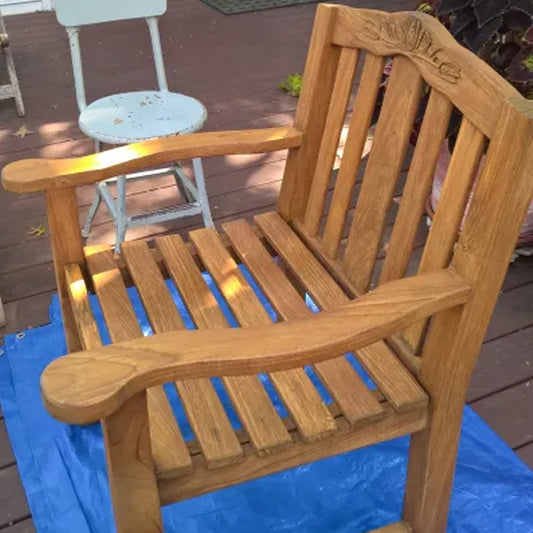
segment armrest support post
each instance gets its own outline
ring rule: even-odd
[[[82,346],[77,333],[65,278],[65,264],[70,263],[83,263],[84,255],[78,213],[78,207],[75,189],[71,187],[60,189],[51,189],[46,192],[46,197],[49,231],[50,231],[55,275],[60,302],[66,340],[69,352],[82,350]]]

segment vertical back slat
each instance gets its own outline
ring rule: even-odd
[[[304,219],[304,225],[308,232],[313,235],[317,234],[324,207],[327,192],[331,179],[332,170],[349,99],[353,85],[360,50],[351,48],[343,48],[341,52],[335,81],[317,161],[314,174]]]
[[[363,151],[374,110],[383,74],[385,58],[367,52],[364,64],[360,83],[358,89],[340,168],[338,174],[322,240],[325,251],[332,258],[337,255],[348,209]]]
[[[287,220],[303,217],[305,210],[321,141],[334,83],[341,49],[333,44],[333,38],[338,10],[337,6],[323,4],[318,7],[304,73],[304,79],[295,119],[295,127],[306,134],[300,148],[289,150],[278,205],[279,212]]]
[[[404,158],[421,94],[422,79],[416,66],[407,57],[397,56],[394,60],[388,86],[376,130],[375,138],[356,207],[345,254],[344,263],[348,275],[361,293],[367,292],[371,279],[385,225],[387,211],[391,205],[395,186],[398,179]]]
[[[434,218],[424,250],[418,272],[423,273],[442,268],[448,265],[464,214],[473,183],[475,174],[478,168],[485,141],[484,135],[470,120],[465,117],[462,122],[459,133],[442,190],[441,196],[437,205]],[[405,331],[404,337],[414,350],[418,351],[427,320],[413,325]]]
[[[447,128],[453,106],[449,100],[443,94],[436,90],[432,90],[417,142],[404,190],[402,196],[399,210],[388,247],[386,259],[380,278],[380,283],[398,279],[404,276],[412,252],[419,223],[424,211],[425,202],[429,193],[442,145],[447,132]]]

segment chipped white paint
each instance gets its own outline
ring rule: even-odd
[[[157,137],[188,133],[198,131],[205,123],[207,116],[207,112],[204,106],[196,99],[180,94],[163,91],[140,91],[113,95],[102,98],[88,105],[81,113],[79,119],[80,129],[87,135],[104,143],[115,144],[126,144]]]

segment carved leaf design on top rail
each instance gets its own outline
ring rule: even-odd
[[[389,20],[380,24],[370,20],[365,23],[365,30],[370,38],[377,41],[382,41],[431,64],[436,70],[439,76],[451,83],[457,83],[461,76],[461,68],[456,64],[450,61],[443,59],[443,49],[433,43],[433,38],[431,32],[423,26],[422,22],[414,17],[411,16],[404,20]]]

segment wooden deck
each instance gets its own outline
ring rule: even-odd
[[[302,70],[315,8],[314,4],[226,17],[195,0],[169,0],[169,11],[160,23],[170,87],[203,100],[210,114],[207,129],[230,129],[285,125],[291,122],[297,101],[281,92],[276,84],[288,74]],[[26,119],[18,119],[12,102],[0,102],[0,166],[20,158],[82,155],[90,152],[93,144],[77,129],[77,115],[67,41],[53,14],[44,13],[9,17],[7,23],[27,110]],[[526,420],[533,410],[533,355],[533,259],[521,258],[511,266],[469,391],[469,403],[529,465],[533,466],[533,428]],[[2,335],[48,322],[48,306],[54,285],[49,238],[29,236],[29,229],[45,222],[45,207],[42,195],[14,196],[0,189],[0,291],[7,318],[7,327],[0,330],[0,343]],[[81,36],[90,99],[115,91],[155,87],[148,36],[142,21],[86,29]],[[205,161],[207,186],[216,224],[272,209],[279,189],[284,153],[268,155],[228,157]],[[34,530],[3,421],[0,414],[0,532],[26,533]],[[174,185],[168,178],[159,178],[129,187],[129,207],[140,211],[176,202]],[[128,239],[190,229],[201,224],[198,217],[182,221],[139,228],[128,233]],[[105,210],[100,210],[89,242],[114,242],[113,226]],[[346,4],[395,10],[411,8],[413,0],[344,0]],[[82,218],[92,198],[92,189],[86,188],[79,191]],[[22,138],[13,135],[24,124],[31,133]]]

